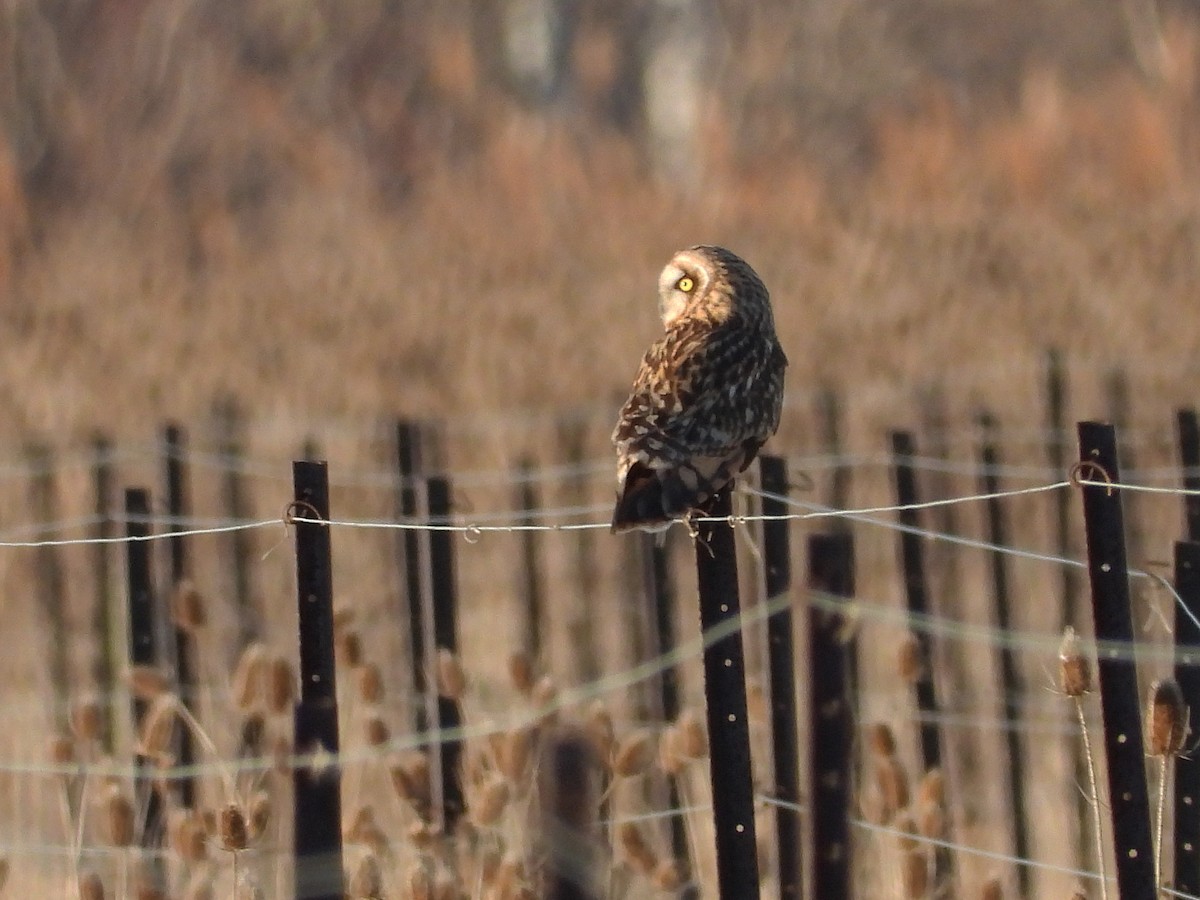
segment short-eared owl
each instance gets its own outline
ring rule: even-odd
[[[657,530],[701,507],[751,463],[762,444],[776,431],[780,419],[786,357],[777,340],[768,292],[759,277],[743,259],[718,246],[698,246],[676,253],[659,278],[659,309],[667,332],[646,352],[613,434],[618,456],[618,496],[612,526],[614,532],[636,529]]]

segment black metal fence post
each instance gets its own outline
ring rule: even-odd
[[[521,533],[521,557],[520,587],[525,618],[525,650],[534,661],[539,660],[542,650],[541,636],[544,600],[541,579],[539,533],[531,529]],[[530,460],[524,459],[518,467],[518,483],[516,487],[516,504],[524,513],[520,520],[521,525],[531,525],[535,523],[533,513],[538,507],[538,499],[533,478],[534,468]]]
[[[920,521],[916,507],[919,503],[915,472],[911,462],[916,454],[914,439],[909,432],[895,431],[891,434],[896,501],[899,506],[898,516],[901,527],[899,538],[906,598],[909,614],[918,622],[929,615],[928,584],[924,562],[923,539],[919,533]],[[914,687],[918,710],[921,715],[920,744],[922,763],[926,771],[940,766],[942,761],[941,742],[936,719],[937,701],[932,670],[931,640],[924,631],[917,629],[912,632],[919,651],[920,672]]]
[[[338,719],[335,672],[331,539],[328,525],[296,521],[295,528],[299,623],[300,695],[294,714],[294,753],[311,758],[293,769],[295,896],[307,900],[341,900],[344,894],[343,877]],[[293,514],[300,518],[328,520],[330,515],[327,466],[323,462],[293,462],[294,494]]]
[[[1094,484],[1082,486],[1089,576],[1098,653],[1098,680],[1100,688],[1109,789],[1109,801],[1120,897],[1152,897],[1156,895],[1154,855],[1151,835],[1140,705],[1133,657],[1133,631],[1120,490],[1106,485],[1120,485],[1115,429],[1109,424],[1082,421],[1078,426],[1080,474]]]
[[[433,635],[435,647],[457,655],[458,649],[457,624],[457,590],[452,531],[434,530],[429,535],[430,565],[432,588]],[[452,834],[465,808],[461,768],[462,740],[457,734],[463,720],[458,698],[439,696],[437,700],[437,725],[443,736],[439,739],[441,787],[441,820],[444,832]],[[451,486],[447,477],[435,476],[428,481],[428,507],[431,525],[443,525],[451,523]]]
[[[130,665],[134,667],[152,667],[158,664],[158,648],[159,624],[152,578],[150,544],[147,538],[151,534],[149,491],[132,487],[125,491],[127,600],[128,605]],[[137,771],[135,786],[138,801],[137,808],[145,811],[141,826],[141,846],[149,851],[162,847],[164,831],[162,799],[155,787],[154,761],[138,753],[135,767]],[[135,697],[132,705],[135,726],[140,732],[149,708],[148,701]],[[160,864],[155,864],[150,871],[151,877],[160,883],[164,875]]]
[[[1020,700],[1021,686],[1015,654],[1011,646],[1005,644],[1000,649],[1001,688],[1005,719],[1011,726],[1004,730],[1009,760],[1010,790],[1015,855],[1022,860],[1028,858],[1028,838],[1026,828],[1024,759],[1019,724],[1022,717]],[[1000,458],[996,442],[997,425],[991,414],[982,413],[979,420],[982,437],[980,491],[990,497],[986,502],[986,533],[988,542],[997,547],[1009,547],[1010,530],[1001,501],[995,496],[1000,490],[998,470]],[[995,549],[989,556],[997,628],[1007,635],[1011,627],[1008,556]],[[1016,869],[1018,892],[1022,897],[1030,894],[1030,866],[1018,865]]]
[[[111,513],[113,501],[114,479],[111,443],[104,435],[97,435],[92,439],[93,499],[94,520],[88,535],[97,541],[91,545],[92,570],[94,577],[93,612],[92,619],[98,646],[93,667],[93,677],[109,700],[104,703],[104,730],[102,738],[103,745],[108,752],[113,752],[117,710],[115,702],[116,692],[109,690],[116,682],[119,669],[117,632],[114,627],[116,603],[112,580],[111,546],[107,541],[115,535],[115,523]]]
[[[1200,542],[1176,542],[1174,557],[1174,587],[1186,611],[1176,606],[1174,619],[1176,650],[1175,679],[1179,685],[1186,707],[1200,717],[1200,627],[1196,624],[1200,614]],[[1200,892],[1200,761],[1195,752],[1185,752],[1174,760],[1174,890],[1194,895]]]
[[[422,535],[418,530],[410,528],[399,531],[398,554],[402,562],[406,597],[412,691],[415,701],[412,712],[414,729],[419,733],[427,729],[430,719],[425,707],[428,685],[423,608],[425,604],[422,552]],[[403,420],[396,425],[397,460],[399,481],[397,497],[398,516],[403,521],[416,522],[420,515],[424,491],[419,489],[418,482],[423,465],[422,456],[423,437],[421,427],[413,421]]]
[[[769,617],[767,624],[767,645],[773,753],[774,795],[782,802],[775,811],[778,845],[779,889],[781,898],[801,898],[803,889],[801,821],[796,806],[800,803],[799,741],[796,702],[793,620],[790,606],[784,606]],[[767,601],[772,602],[789,594],[792,580],[788,521],[782,517],[787,515],[788,474],[785,459],[763,455],[760,460],[763,524],[763,556]]]
[[[714,497],[705,511],[706,518],[698,523],[695,543],[701,627],[708,640],[703,656],[717,863],[718,895],[723,900],[751,900],[760,896],[745,677],[745,662],[741,631],[737,627],[740,613],[734,527],[724,519],[733,513],[729,488]],[[727,634],[712,640],[712,631],[732,628]]]
[[[177,424],[171,423],[164,428],[164,459],[168,514],[171,585],[173,593],[187,577],[189,568],[186,541],[179,533],[187,529],[184,521],[191,511],[187,488],[185,467],[186,439],[183,429]],[[190,707],[196,702],[195,676],[192,658],[194,648],[188,628],[176,620],[174,628],[176,674],[182,702]],[[189,767],[194,761],[193,737],[190,728],[178,729],[178,762],[183,767]],[[180,801],[185,808],[193,808],[195,800],[195,784],[192,776],[188,775],[178,780]]]
[[[852,895],[853,858],[849,819],[853,804],[853,710],[847,648],[840,637],[845,617],[832,609],[821,609],[810,603],[807,620],[807,662],[810,691],[809,714],[811,821],[813,856],[813,897],[831,900],[849,900]],[[841,597],[854,596],[854,559],[852,537],[848,530],[827,534],[816,534],[809,536],[807,585],[810,591]]]
[[[1182,482],[1185,489],[1192,491],[1200,491],[1200,423],[1195,409],[1185,408],[1177,411],[1177,432],[1181,466],[1183,470]],[[1184,506],[1187,538],[1191,541],[1200,541],[1200,493],[1184,496]]]
[[[71,643],[67,630],[65,579],[59,547],[44,545],[35,548],[33,557],[35,598],[50,632],[46,647],[48,670],[54,693],[54,719],[61,725],[66,723],[70,673],[68,650]],[[25,449],[31,471],[29,502],[39,523],[51,523],[58,520],[58,500],[53,458],[49,446],[34,444]]]
[[[243,464],[243,439],[241,435],[241,418],[237,403],[231,396],[218,401],[214,410],[218,444],[217,452],[222,468],[221,494],[225,518],[236,520],[248,518],[250,514],[244,483]],[[251,568],[252,548],[249,532],[239,529],[229,535],[231,558],[232,588],[239,624],[239,650],[256,639],[261,631],[260,617],[254,605]]]

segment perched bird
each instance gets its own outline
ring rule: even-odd
[[[641,529],[656,531],[692,514],[744,470],[779,424],[787,359],[776,337],[768,291],[751,267],[734,253],[716,246],[698,246],[677,252],[659,277],[659,308],[666,332],[645,354],[628,400],[623,405],[612,437],[618,456],[618,497],[612,523],[613,532]]]

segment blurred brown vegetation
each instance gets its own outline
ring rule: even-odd
[[[1189,377],[1200,331],[1187,327],[1197,281],[1197,29],[1191,4],[922,0],[657,4],[646,1],[550,3],[542,37],[556,41],[539,69],[525,33],[545,3],[360,0],[350,4],[295,0],[8,0],[0,15],[0,421],[16,428],[144,430],[154,416],[204,413],[218,393],[235,392],[258,414],[363,416],[585,405],[619,391],[654,329],[653,276],[673,248],[701,241],[725,242],[749,257],[773,288],[796,389],[822,381],[856,385],[1012,364],[1055,342],[1072,354]]]

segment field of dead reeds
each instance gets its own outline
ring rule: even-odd
[[[786,417],[772,448],[804,471],[810,500],[829,499],[828,454],[838,452],[851,473],[847,503],[867,508],[892,502],[884,456],[888,428],[914,427],[923,453],[963,466],[976,458],[980,408],[999,417],[1005,462],[1055,482],[1045,460],[1045,352],[1060,349],[1069,379],[1066,419],[1118,418],[1137,472],[1159,473],[1175,465],[1170,415],[1200,395],[1200,96],[1200,28],[1180,5],[1153,35],[1089,4],[1042,1],[1026,22],[988,16],[987,5],[909,2],[885,15],[868,3],[828,3],[818,16],[719,2],[695,141],[698,163],[685,175],[657,170],[641,123],[622,112],[622,17],[600,4],[581,3],[570,101],[539,109],[492,84],[465,4],[361,2],[339,13],[315,3],[17,2],[0,14],[0,445],[12,497],[0,507],[0,531],[15,536],[41,516],[29,485],[35,445],[49,447],[57,521],[94,513],[90,442],[98,432],[114,442],[118,484],[160,484],[159,425],[174,418],[189,428],[195,518],[224,520],[221,409],[237,403],[247,518],[278,517],[290,498],[288,463],[310,441],[331,464],[334,513],[361,520],[394,518],[392,424],[398,415],[439,423],[437,468],[456,474],[455,508],[466,520],[514,508],[513,471],[570,464],[575,475],[537,481],[545,506],[601,511],[611,498],[608,429],[641,351],[657,332],[654,280],[674,249],[699,242],[725,244],[749,259],[771,289],[788,367]],[[512,611],[522,577],[520,542],[510,534],[459,545],[461,659],[468,724],[497,732],[467,747],[469,844],[450,850],[422,823],[419,752],[373,753],[403,740],[409,711],[392,534],[335,533],[336,592],[360,659],[341,670],[348,739],[346,826],[360,897],[378,873],[386,896],[517,897],[530,890],[537,741],[512,724],[561,689],[603,685],[640,661],[626,617],[603,614],[630,601],[627,546],[607,536],[545,535],[546,642],[531,674],[508,671],[525,638]],[[8,727],[0,740],[0,836],[11,896],[56,896],[82,872],[96,875],[108,897],[132,897],[140,857],[129,829],[131,726],[103,748],[89,722],[91,704],[128,701],[129,673],[108,684],[96,677],[96,557],[89,546],[60,549],[70,716],[50,705],[49,626],[36,592],[39,549],[0,547],[0,679]],[[204,688],[193,724],[181,720],[169,685],[133,680],[170,721],[205,745],[204,816],[172,809],[170,866],[181,897],[188,881],[232,897],[235,876],[272,898],[286,883],[288,785],[274,768],[237,765],[284,737],[296,609],[289,537],[283,526],[249,535],[258,642],[243,648],[225,537],[195,540],[189,579],[209,606],[196,638]],[[662,770],[682,772],[683,802],[703,810],[708,787],[693,725],[701,694],[697,660],[684,662],[685,720],[653,722],[632,689],[613,688],[555,714],[604,747],[609,810],[618,820],[595,857],[616,896],[654,896],[675,876],[662,822],[636,819],[662,807]],[[990,733],[963,736],[947,773],[955,840],[1004,848],[1002,756]],[[1015,569],[1019,632],[1036,635],[1021,663],[1031,718],[1075,715],[1050,685],[1060,625],[1043,601],[1057,590],[1057,572],[1027,560]],[[895,728],[914,795],[928,802],[938,775],[914,771],[912,721],[897,715],[896,653],[905,629],[883,616],[861,624],[862,721]],[[1047,799],[1030,816],[1031,843],[1061,866],[1087,866],[1065,751],[1032,754],[1026,775]],[[985,555],[932,546],[931,570],[940,613],[987,621]],[[999,715],[993,668],[971,666],[972,645],[961,641],[936,660],[967,712]],[[860,595],[899,608],[894,533],[866,528],[858,548]],[[1140,497],[1130,503],[1139,560],[1162,560],[1177,532],[1178,510]],[[902,890],[905,847],[866,837],[869,897]],[[1044,498],[1012,500],[1015,545],[1054,552]],[[949,466],[923,474],[931,497],[975,493],[977,469]],[[1012,897],[1011,869],[963,856],[960,897],[975,897],[998,871]],[[972,508],[930,515],[938,530],[979,534],[983,520]],[[686,816],[702,883],[712,863],[703,811]],[[690,577],[680,570],[682,640],[696,638]],[[1050,872],[1032,896],[1068,896],[1076,880]],[[839,398],[839,446],[833,448],[824,413],[828,396]],[[247,850],[227,830],[233,807],[247,818]],[[120,593],[122,556],[114,548],[109,582]],[[1147,623],[1161,596],[1138,593]],[[891,802],[864,785],[863,808]]]

